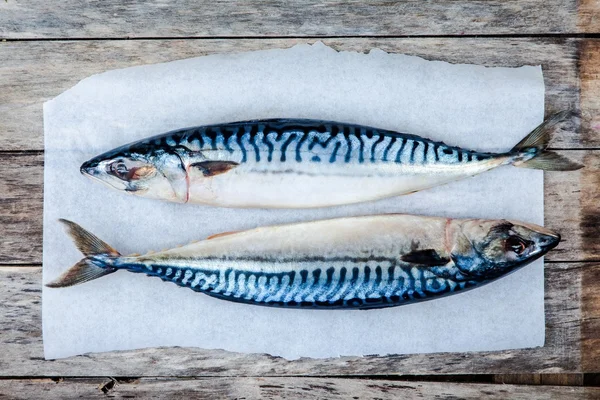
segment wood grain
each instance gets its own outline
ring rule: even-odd
[[[600,32],[600,0],[579,0],[577,7],[578,25],[578,29],[582,32],[592,33],[596,33]]]
[[[41,263],[43,147],[42,104],[87,76],[110,69],[187,58],[205,54],[286,47],[316,40],[314,36],[330,36],[322,41],[339,50],[369,51],[372,47],[456,63],[472,63],[493,66],[543,65],[547,112],[571,107],[582,112],[582,120],[552,142],[555,148],[575,150],[560,152],[587,165],[581,172],[545,174],[545,224],[563,234],[564,242],[546,258],[546,345],[542,348],[493,352],[402,355],[290,361],[261,354],[243,354],[183,348],[164,348],[88,355],[55,361],[43,361],[41,330],[41,269],[33,265],[0,268],[0,376],[203,376],[199,380],[145,378],[119,382],[109,379],[26,380],[0,379],[0,397],[88,398],[101,397],[143,397],[348,398],[420,398],[424,397],[489,398],[599,398],[596,388],[573,388],[407,382],[380,380],[297,377],[289,375],[336,376],[497,373],[496,382],[581,385],[583,372],[600,372],[600,222],[598,204],[600,181],[600,40],[568,37],[576,33],[600,33],[600,0],[548,0],[472,1],[468,0],[339,2],[325,1],[269,2],[179,1],[175,3],[153,0],[140,4],[110,1],[89,3],[0,0],[0,39],[88,39],[71,41],[0,41],[0,265]],[[394,38],[407,35],[513,35],[520,37]],[[176,40],[92,40],[103,38],[145,38],[174,38]],[[261,376],[288,375],[283,378],[230,378],[231,375]],[[564,37],[521,37],[528,34],[560,34]]]
[[[33,260],[37,263],[41,262],[42,246],[43,187],[43,153],[4,154],[0,153],[0,264],[17,264]]]
[[[224,398],[249,400],[278,398],[295,399],[400,399],[447,398],[458,399],[535,399],[545,400],[551,398],[588,399],[600,396],[600,388],[548,386],[532,386],[400,381],[382,380],[296,377],[280,378],[248,377],[250,378],[220,378],[180,379],[151,378],[131,379],[98,378],[78,379],[71,378],[56,380],[46,379],[0,380],[0,397],[15,398],[43,398],[47,400],[123,398],[214,399]]]
[[[247,354],[192,348],[160,348],[92,354],[51,361],[43,360],[41,321],[41,267],[0,267],[0,336],[0,376],[233,376],[276,376],[280,375],[337,376],[500,373],[581,373],[580,333],[582,321],[580,312],[580,288],[583,269],[590,269],[600,274],[600,263],[547,263],[545,270],[546,342],[544,347],[528,349],[491,352],[449,353],[330,358],[326,359],[304,358],[292,361],[263,354]]]
[[[582,277],[582,340],[582,366],[584,370],[591,372],[600,372],[600,272],[593,268],[585,268]],[[600,41],[587,41],[582,44],[580,55],[581,101],[582,107],[590,115],[584,116],[583,123],[587,125],[586,131],[600,137]],[[588,249],[600,256],[600,170],[594,173],[584,174],[580,183],[581,189],[581,208],[580,229],[583,239],[580,246]]]
[[[600,269],[588,266],[583,269],[582,273],[581,314],[581,335],[582,369],[587,372],[600,372]]]
[[[422,1],[414,0],[404,1],[374,0],[367,2],[358,0],[338,1],[301,0],[292,2],[247,0],[238,2],[181,0],[174,3],[156,0],[139,3],[126,3],[116,0],[86,3],[70,0],[54,3],[37,0],[5,0],[0,5],[0,38],[105,38],[246,36],[380,36],[537,34],[590,32],[598,26],[592,13],[597,9],[589,0],[583,3],[581,18],[577,12],[578,1],[572,0],[556,0],[480,1],[456,0]]]
[[[316,39],[280,39],[210,40],[66,41],[0,42],[0,103],[0,150],[43,150],[42,104],[73,86],[85,77],[111,69],[169,61],[214,53],[227,53],[252,50],[290,47],[298,43],[314,42]],[[402,53],[454,63],[468,63],[496,66],[542,65],[546,88],[546,113],[569,108],[579,110],[578,57],[584,42],[580,39],[524,38],[408,38],[398,39],[376,38],[343,38],[322,40],[328,45],[338,50],[365,52],[377,47],[389,52]],[[570,130],[563,132],[553,140],[552,146],[558,148],[600,148],[600,136],[594,124],[576,124]],[[585,118],[596,117],[584,109]],[[599,79],[596,75],[589,75],[590,80],[595,81]],[[585,43],[598,43],[598,40],[585,40]],[[583,108],[591,103],[582,103]]]

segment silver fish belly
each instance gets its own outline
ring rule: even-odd
[[[71,286],[121,270],[146,274],[220,299],[257,305],[299,308],[358,308],[363,309],[395,306],[442,296],[487,283],[536,259],[556,245],[561,237],[536,225],[500,220],[462,220],[404,215],[382,215],[336,219],[260,228],[242,232],[226,234],[166,251],[140,256],[124,256],[74,223],[66,222],[79,248],[87,256],[48,287]]]

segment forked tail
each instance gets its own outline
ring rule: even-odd
[[[47,284],[47,287],[54,288],[67,287],[90,281],[115,272],[118,268],[110,267],[111,261],[120,256],[120,253],[94,235],[75,223],[64,219],[58,220],[65,225],[76,246],[86,257],[81,260],[55,280]]]
[[[547,119],[516,145],[509,153],[513,155],[512,164],[517,167],[537,169],[552,171],[565,171],[578,170],[584,166],[568,159],[554,152],[546,150],[552,138],[555,126],[559,123],[565,120],[573,114],[571,111],[562,111],[551,116]]]

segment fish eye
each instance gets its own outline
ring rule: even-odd
[[[122,160],[119,160],[114,162],[109,165],[109,170],[108,172],[117,177],[123,180],[127,180],[129,171],[126,165],[125,164]]]
[[[523,253],[527,246],[527,244],[520,238],[516,236],[511,236],[506,240],[505,245],[505,250],[507,251],[511,251],[519,255]]]

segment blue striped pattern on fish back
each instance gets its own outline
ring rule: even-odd
[[[269,120],[240,122],[181,130],[147,140],[147,144],[162,146],[182,146],[192,151],[203,152],[218,150],[239,154],[242,163],[249,162],[259,163],[276,161],[280,162],[369,163],[389,162],[413,164],[442,163],[452,164],[490,159],[492,154],[472,151],[450,146],[417,136],[363,126],[316,120],[273,119]]]
[[[374,308],[399,305],[404,303],[422,300],[450,293],[473,286],[478,282],[465,281],[457,282],[451,279],[439,277],[426,268],[410,267],[396,265],[392,260],[378,260],[353,263],[346,260],[298,262],[298,267],[279,272],[256,272],[256,268],[245,268],[239,265],[234,268],[188,268],[181,266],[149,265],[132,265],[127,268],[132,271],[145,273],[212,296],[232,301],[268,306],[322,308]]]

